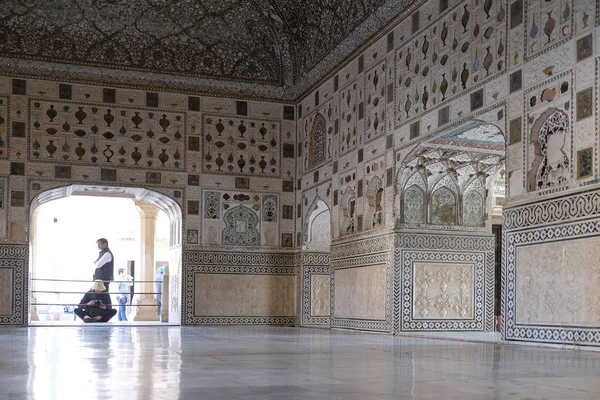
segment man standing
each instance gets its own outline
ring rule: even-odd
[[[109,293],[109,287],[110,281],[114,280],[114,258],[112,253],[108,247],[108,241],[104,238],[99,238],[96,243],[100,252],[98,257],[95,261],[95,271],[93,277],[94,280],[100,280],[104,281],[105,291]]]

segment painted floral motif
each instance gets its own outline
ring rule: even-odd
[[[260,237],[257,226],[259,221],[258,216],[250,208],[240,205],[231,209],[226,212],[223,219],[225,224],[225,228],[222,233],[222,245],[243,246],[259,246],[260,244],[259,239]]]
[[[310,134],[310,148],[308,169],[311,169],[323,163],[326,159],[326,145],[327,137],[325,117],[321,114],[317,114],[313,122]]]
[[[212,191],[206,191],[204,194],[204,217],[212,219],[218,219],[220,215],[219,198],[219,193]]]
[[[272,222],[277,221],[278,205],[277,207],[277,195],[263,195],[263,221]]]

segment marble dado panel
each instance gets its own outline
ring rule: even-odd
[[[394,332],[431,330],[438,331],[492,331],[494,327],[494,281],[495,277],[494,240],[491,236],[475,236],[416,232],[396,234],[394,284]]]
[[[184,113],[158,109],[142,109],[122,106],[62,101],[53,101],[31,98],[29,102],[29,114],[30,128],[28,156],[30,161],[56,162],[70,164],[95,164],[105,166],[120,166],[174,170],[184,170],[186,152],[184,138],[186,119]]]
[[[432,263],[414,262],[413,280],[414,293],[413,302],[413,319],[426,319],[430,318],[447,319],[472,319],[474,315],[475,296],[474,292],[475,284],[474,280],[475,272],[474,264]]]
[[[298,269],[295,255],[278,253],[265,254],[261,253],[204,252],[183,250],[184,304],[184,324],[294,324],[296,320],[296,293]]]
[[[330,276],[323,274],[311,274],[311,290],[310,313],[310,317],[330,317]]]
[[[596,327],[600,326],[600,299],[598,295],[600,287],[600,236],[549,243],[541,243],[528,246],[519,246],[516,251],[516,324],[521,325],[533,324],[538,325],[573,326]]]
[[[332,245],[331,255],[331,327],[392,332],[393,290],[393,258],[391,253],[394,240],[392,234],[358,239],[348,242]],[[356,289],[360,287],[360,296],[356,295]]]
[[[207,114],[203,116],[203,158],[202,169],[203,173],[245,175],[261,177],[281,177],[281,125],[279,120],[271,119],[261,119],[245,117]]]
[[[295,301],[296,277],[292,275],[248,275],[195,273],[195,292],[201,295],[195,297],[194,312],[194,317],[288,317],[293,318],[295,314]]]
[[[348,319],[381,320],[385,320],[386,293],[385,289],[387,285],[386,278],[386,264],[382,265],[337,269],[333,271],[335,283],[334,287],[336,303],[335,311],[333,315],[336,318]]]
[[[541,203],[525,205],[514,209],[524,216],[521,227],[515,224],[503,232],[502,306],[504,318],[504,335],[507,340],[547,342],[565,344],[600,345],[600,327],[598,303],[596,294],[598,282],[598,264],[596,248],[600,234],[600,219],[593,201],[594,193],[588,191]],[[557,210],[556,215],[549,217],[549,204]],[[533,304],[534,300],[542,303]]]
[[[28,272],[28,247],[16,245],[0,245],[0,325],[22,325],[27,323],[28,307],[27,299],[28,297],[28,283],[26,279]]]
[[[302,287],[300,292],[302,304],[301,307],[301,325],[329,325],[330,321],[331,290],[330,287],[330,255],[325,253],[303,253],[300,255]]]

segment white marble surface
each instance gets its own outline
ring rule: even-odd
[[[209,327],[140,327],[100,324],[75,327],[0,328],[0,400],[17,399],[262,399],[394,400],[402,399],[600,399],[600,353],[488,343],[476,343],[380,335],[354,332],[296,328],[239,326]]]

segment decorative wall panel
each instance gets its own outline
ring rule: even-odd
[[[27,280],[28,258],[28,246],[9,245],[3,244],[0,249],[0,325],[20,325],[27,324],[28,306],[28,284]]]
[[[195,317],[283,317],[293,318],[295,314],[295,301],[296,277],[292,275],[253,275],[195,273],[195,292],[203,295],[195,297]]]
[[[334,151],[333,147],[333,116],[332,101],[328,101],[316,107],[313,112],[306,116],[301,126],[300,144],[303,148],[302,158],[303,156],[302,170],[306,172],[322,165],[328,160],[332,159]]]
[[[600,233],[600,211],[596,206],[597,189],[536,203],[507,208],[505,220],[510,223],[503,232],[503,268],[502,272],[503,294],[504,335],[507,340],[513,340],[585,345],[600,345],[600,312],[596,295],[599,276],[597,250]]]
[[[392,319],[393,299],[392,295],[393,281],[393,259],[391,254],[393,245],[393,235],[386,234],[332,245],[331,257],[332,261],[331,276],[331,327],[391,332],[392,328]],[[352,288],[360,293],[352,293]],[[336,311],[340,306],[340,312]],[[338,299],[339,294],[342,298]]]
[[[492,236],[469,236],[463,235],[411,233],[407,232],[396,234],[394,291],[396,300],[394,307],[394,332],[411,331],[492,331],[494,327],[494,242]]]
[[[295,311],[296,303],[296,279],[298,272],[293,254],[263,253],[205,252],[183,250],[184,303],[184,324],[294,324],[296,320]],[[207,299],[202,291],[197,291],[198,287],[215,292],[211,299]],[[271,278],[279,283],[273,285],[268,284]]]
[[[272,120],[234,117],[235,116],[205,114],[203,118],[204,156],[203,170],[205,173],[247,175],[266,177],[279,177],[281,173],[281,129],[278,120]]]
[[[334,296],[337,302],[333,316],[336,319],[344,319],[385,320],[386,286],[386,265],[369,266],[348,268],[337,268],[333,272],[335,283],[335,291]]]
[[[516,325],[542,325],[600,327],[600,301],[597,296],[600,283],[600,237],[588,237],[590,238],[568,240],[517,247],[516,252],[516,311]]]
[[[435,106],[458,96],[501,73],[505,73],[507,56],[506,3],[501,1],[473,2],[465,1],[443,11],[429,21],[426,28],[411,33],[396,50],[396,126],[407,123]]]
[[[317,253],[303,252],[300,257],[301,263],[301,269],[302,287],[301,294],[302,298],[301,317],[301,325],[317,325],[329,327],[330,321],[330,301],[331,297],[330,288],[330,255],[327,253]]]
[[[414,290],[413,319],[472,319],[474,315],[475,294],[474,269],[474,264],[432,263],[413,262],[413,284]]]
[[[279,240],[279,234],[282,223],[280,215],[280,194],[272,192],[242,191],[208,188],[202,190],[203,195],[202,214],[202,244],[208,246],[261,247],[279,247],[283,245]],[[294,229],[286,225],[286,229]]]
[[[55,102],[39,99],[29,99],[29,117],[31,134],[29,138],[29,161],[57,162],[64,164],[95,164],[105,166],[118,166],[182,170],[185,166],[184,151],[185,114],[157,109],[142,109],[119,106],[115,107],[93,103]]]

